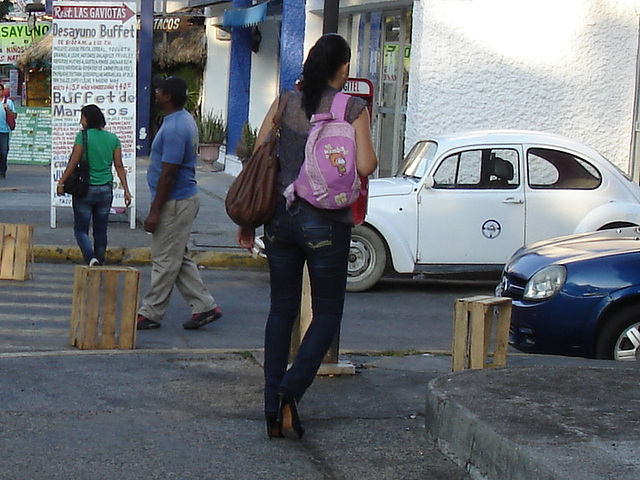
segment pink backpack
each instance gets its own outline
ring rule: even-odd
[[[356,153],[355,130],[344,118],[349,95],[338,92],[334,98],[330,112],[316,114],[311,117],[312,127],[305,146],[305,158],[296,180],[285,189],[284,195],[289,206],[294,200],[296,195],[319,209],[340,209],[352,205],[358,198],[361,191],[361,184],[356,168]]]

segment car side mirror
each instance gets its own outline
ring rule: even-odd
[[[429,189],[433,188],[435,182],[432,176],[427,176],[424,181],[423,183],[423,187]]]

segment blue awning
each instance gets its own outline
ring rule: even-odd
[[[247,27],[255,25],[265,20],[267,15],[267,7],[269,2],[264,2],[262,3],[248,8],[231,10],[226,10],[224,14],[223,27]]]

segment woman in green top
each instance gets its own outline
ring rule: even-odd
[[[74,223],[74,234],[86,262],[91,266],[104,264],[107,241],[107,233],[108,219],[113,198],[113,183],[112,164],[114,167],[123,187],[125,204],[129,206],[132,198],[128,186],[125,170],[122,162],[121,145],[116,135],[103,129],[106,124],[105,118],[100,108],[93,104],[82,107],[80,123],[87,134],[87,157],[89,165],[89,187],[87,195],[83,198],[73,197]],[[64,183],[75,169],[84,154],[82,131],[77,134],[69,162],[57,186],[57,195],[64,195]],[[93,220],[93,247],[89,234],[89,227]]]

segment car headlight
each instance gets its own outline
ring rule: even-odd
[[[526,300],[545,300],[556,294],[563,286],[566,279],[566,270],[564,266],[558,265],[550,265],[536,272],[527,283],[524,290],[523,297]]]

